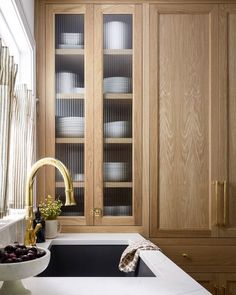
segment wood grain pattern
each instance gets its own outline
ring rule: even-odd
[[[236,160],[236,122],[235,118],[236,110],[236,85],[235,81],[236,77],[236,58],[235,54],[236,50],[236,33],[235,35],[236,27],[236,12],[228,14],[228,154],[228,170],[229,192],[229,226],[236,228]]]
[[[152,235],[164,236],[199,235],[205,236],[213,234],[212,227],[212,197],[211,179],[217,174],[216,163],[218,149],[217,144],[218,137],[217,132],[218,124],[216,119],[218,114],[217,72],[217,49],[212,50],[217,44],[217,6],[212,5],[206,6],[198,5],[181,6],[177,5],[151,5],[150,12],[151,29],[150,34],[150,72],[154,78],[150,82],[150,127],[150,156],[153,160],[150,164],[150,182]]]
[[[218,287],[218,276],[217,274],[201,273],[190,273],[190,276],[194,278],[197,281],[212,294],[217,294],[218,290],[215,288]]]
[[[219,36],[219,66],[220,82],[219,86],[220,100],[220,155],[219,159],[220,175],[219,179],[222,181],[227,180],[227,201],[225,205],[226,207],[226,226],[219,228],[219,235],[222,237],[236,237],[236,198],[235,200],[236,192],[235,162],[236,150],[236,127],[235,120],[236,102],[235,98],[236,92],[235,84],[236,72],[236,61],[235,57],[236,43],[236,38],[235,34],[236,26],[236,4],[230,4],[228,5],[221,5],[219,12],[219,21],[220,27]],[[223,201],[220,209],[222,215],[224,210]],[[222,199],[223,199],[223,193],[221,190]]]
[[[160,118],[159,153],[160,185],[159,189],[160,199],[160,228],[186,229],[208,228],[209,208],[208,198],[209,192],[208,180],[209,170],[209,133],[209,76],[208,72],[209,66],[209,27],[207,15],[160,15],[160,50],[159,54],[160,66],[160,78],[159,82],[160,92],[160,107],[159,114]]]

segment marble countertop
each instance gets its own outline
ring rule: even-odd
[[[157,294],[168,295],[179,295],[183,294],[198,295],[211,294],[188,275],[160,251],[141,251],[140,255],[143,260],[157,277],[57,277],[33,277],[22,280],[25,286],[30,289],[33,295],[102,295],[116,295],[120,294],[125,295],[153,295]],[[129,244],[130,241],[142,238],[139,234],[134,234],[61,234],[55,239],[39,244],[40,247],[47,248],[54,244],[112,244]]]

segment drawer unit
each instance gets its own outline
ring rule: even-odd
[[[162,246],[162,252],[166,255],[178,265],[181,266],[219,266],[229,267],[236,266],[236,246],[184,246]]]

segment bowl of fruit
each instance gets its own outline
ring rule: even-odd
[[[2,287],[0,289],[0,295],[28,295],[32,293],[25,288],[21,281],[21,279],[37,275],[38,274],[45,270],[49,263],[50,259],[50,250],[40,248],[35,246],[31,246],[27,247],[23,244],[13,243],[15,244],[8,245],[4,248],[0,249],[0,281],[3,281]]]

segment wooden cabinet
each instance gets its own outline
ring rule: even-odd
[[[220,140],[219,175],[219,200],[218,204],[219,218],[218,222],[219,226],[219,235],[222,237],[236,237],[236,192],[235,188],[236,182],[235,170],[236,164],[236,147],[235,143],[236,137],[236,122],[235,118],[236,108],[236,90],[235,86],[236,72],[236,60],[235,56],[236,48],[236,4],[232,4],[230,5],[220,5],[219,16],[219,46],[220,62],[219,66],[220,80]]]
[[[194,273],[190,273],[191,276],[196,280],[204,287],[213,294],[216,295],[235,295],[236,293],[236,274],[233,273],[231,274],[222,273],[218,274]]]
[[[45,42],[45,96],[43,114],[45,114],[44,133],[46,138],[41,147],[41,154],[58,158],[69,168],[73,179],[75,198],[78,206],[63,207],[61,220],[63,225],[68,226],[91,225],[142,226],[142,5],[61,4],[52,4],[48,3],[45,7],[46,15]],[[51,194],[64,200],[64,184],[60,175],[51,168],[46,168],[45,187],[44,194]]]
[[[199,273],[190,273],[191,276],[197,281],[212,294],[215,295],[219,295],[219,291],[218,284],[219,286],[218,279],[218,274]]]
[[[150,145],[150,199],[151,203],[150,216],[151,236],[189,237],[200,236],[210,237],[217,235],[215,191],[213,181],[218,179],[218,132],[219,128],[218,61],[218,22],[218,5],[166,5],[152,4],[150,8]]]

